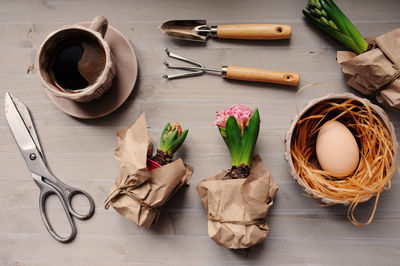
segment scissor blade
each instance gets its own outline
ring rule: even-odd
[[[20,149],[23,156],[29,167],[31,167],[30,164],[31,159],[28,157],[30,156],[29,152],[33,152],[41,157],[44,164],[43,156],[40,147],[36,144],[34,139],[35,137],[37,142],[37,135],[33,126],[32,120],[30,117],[29,112],[25,105],[14,97],[9,93],[5,93],[5,112],[8,124],[16,142]],[[23,116],[28,118],[28,123],[25,122]],[[33,138],[32,132],[34,132],[34,136]],[[30,129],[27,128],[30,127]]]
[[[41,147],[38,136],[36,132],[32,118],[28,109],[25,104],[24,104],[17,98],[8,93],[20,115],[33,140],[43,159],[45,162],[44,154]]]

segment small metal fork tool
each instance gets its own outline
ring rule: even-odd
[[[194,76],[201,75],[207,71],[215,72],[221,74],[222,74],[222,70],[220,69],[209,68],[205,67],[205,65],[199,62],[186,58],[183,57],[169,51],[168,48],[165,48],[165,51],[168,56],[172,58],[186,62],[195,66],[196,67],[184,66],[172,66],[166,61],[163,62],[166,67],[173,69],[186,70],[190,72],[180,74],[170,75],[163,74],[162,78],[163,77],[169,79],[181,78]]]
[[[170,57],[190,64],[194,66],[175,66],[171,65],[166,61],[163,62],[168,68],[173,69],[184,70],[188,72],[184,73],[170,75],[164,74],[161,76],[169,80],[169,79],[173,79],[196,76],[202,75],[206,72],[210,72],[219,74],[223,77],[229,79],[248,81],[259,82],[282,84],[287,85],[294,86],[298,86],[300,78],[300,74],[291,72],[282,72],[252,68],[245,67],[231,66],[223,66],[219,69],[206,67],[205,65],[197,61],[183,57],[174,53],[170,52],[166,47],[164,52]]]

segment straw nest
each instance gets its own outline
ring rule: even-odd
[[[393,128],[386,115],[382,109],[366,100],[362,99],[350,94],[344,94],[337,96],[328,96],[309,104],[294,122],[288,134],[287,145],[287,158],[292,169],[292,173],[295,178],[312,197],[320,199],[328,205],[339,203],[349,205],[347,216],[354,225],[367,225],[372,221],[377,205],[380,193],[390,189],[391,184],[390,180],[397,168],[397,142]],[[346,125],[356,138],[360,152],[359,165],[352,174],[342,179],[338,179],[330,175],[319,166],[316,156],[316,138],[322,125],[329,120],[336,120]],[[363,223],[358,222],[354,215],[354,211],[358,204],[370,200],[373,196],[377,196],[371,216],[368,221]]]

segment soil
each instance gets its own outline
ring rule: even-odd
[[[151,158],[154,161],[160,164],[161,165],[165,165],[171,162],[172,161],[172,157],[170,156],[165,152],[161,150],[157,149],[157,151],[156,155]]]
[[[233,179],[246,178],[249,176],[250,172],[250,167],[246,165],[243,164],[239,166],[238,167],[234,166],[229,170],[225,176],[225,179]]]

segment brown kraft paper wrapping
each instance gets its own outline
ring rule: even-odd
[[[234,249],[248,248],[262,241],[268,234],[269,228],[266,222],[266,217],[269,210],[273,204],[273,200],[278,188],[269,171],[259,155],[254,155],[250,175],[244,179],[224,179],[226,172],[224,172],[212,177],[204,179],[197,185],[197,191],[201,199],[208,214],[208,234],[217,244],[227,248]]]
[[[105,207],[107,210],[110,205],[123,216],[135,223],[146,228],[150,228],[156,223],[160,213],[160,209],[176,191],[184,185],[188,185],[193,171],[192,167],[183,163],[182,159],[179,159],[152,171],[149,171],[146,166],[147,156],[152,154],[152,143],[147,131],[147,126],[145,116],[143,113],[137,121],[128,127],[123,129],[117,133],[118,145],[115,151],[115,157],[120,169],[119,174],[105,202]]]
[[[341,64],[345,79],[347,84],[364,94],[376,97],[377,101],[386,106],[400,109],[400,34],[400,28],[377,37],[372,41],[377,47],[359,55],[349,51],[337,51],[337,62]]]

